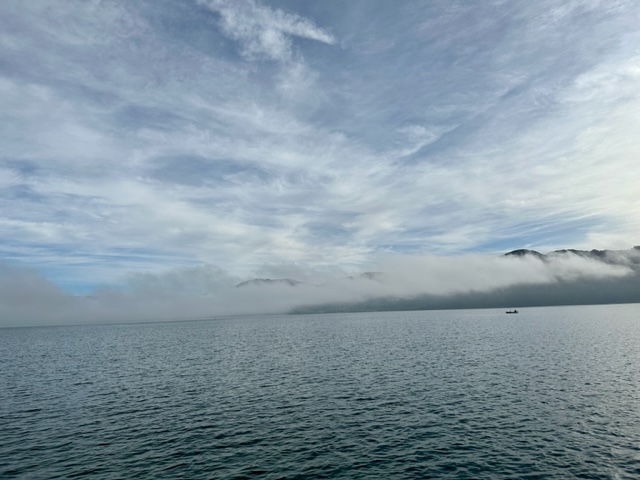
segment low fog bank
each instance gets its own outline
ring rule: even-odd
[[[331,303],[302,306],[293,309],[290,313],[321,313],[416,310],[489,308],[517,308],[539,306],[585,305],[623,303],[640,303],[640,274],[636,273],[621,278],[587,279],[541,284],[526,284],[510,286],[489,291],[473,291],[462,293],[443,295],[422,294],[411,297],[378,297],[359,302]]]
[[[582,305],[616,303],[640,303],[640,247],[635,247],[629,250],[615,251],[594,250],[590,251],[562,250],[544,254],[528,250],[518,250],[497,258],[474,255],[447,258],[435,257],[404,258],[394,266],[389,265],[389,274],[383,278],[394,285],[394,291],[357,302],[339,302],[300,306],[293,309],[291,313],[313,313],[474,308],[505,308],[535,306]]]
[[[527,306],[640,302],[640,248],[621,251],[560,251],[545,255],[523,250],[496,257],[476,254],[451,257],[386,255],[373,262],[374,271],[360,273],[346,272],[327,281],[326,274],[303,270],[297,265],[293,270],[303,274],[304,281],[292,278],[239,278],[213,266],[177,269],[158,274],[140,273],[129,275],[121,288],[99,289],[86,296],[73,296],[63,291],[35,271],[0,265],[0,326],[16,326],[153,321],[199,319],[235,315],[466,308],[506,308]]]

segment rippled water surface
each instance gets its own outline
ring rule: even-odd
[[[523,309],[519,315],[505,315],[503,311],[482,310],[232,318],[202,322],[8,329],[0,329],[0,478],[9,478],[253,478],[640,478],[640,305]]]

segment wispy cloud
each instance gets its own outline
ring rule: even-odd
[[[293,55],[290,37],[297,37],[316,41],[332,45],[336,43],[336,39],[332,35],[309,20],[298,15],[288,13],[280,9],[274,9],[258,4],[252,0],[233,1],[227,0],[200,0],[200,4],[205,5],[220,14],[223,31],[232,38],[241,42],[243,54],[249,57],[258,56],[264,56],[269,59],[285,61],[291,59]]]
[[[166,270],[214,265],[235,278],[246,278],[283,265],[321,272],[360,271],[369,267],[382,252],[452,255],[473,252],[502,252],[515,248],[626,248],[635,244],[640,225],[639,163],[640,93],[638,53],[640,8],[635,2],[485,2],[406,2],[401,6],[379,2],[277,2],[203,0],[199,2],[84,2],[7,2],[0,4],[0,103],[0,139],[0,253],[11,263],[36,267],[57,285],[84,293],[100,284],[123,285],[129,272],[153,275]]]

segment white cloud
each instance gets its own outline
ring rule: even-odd
[[[275,265],[296,265],[321,271],[360,270],[382,251],[450,254],[476,250],[503,251],[523,246],[538,248],[620,248],[636,244],[640,223],[638,109],[637,4],[619,2],[615,10],[597,2],[549,13],[551,3],[512,4],[408,3],[405,7],[343,4],[338,8],[282,2],[279,10],[267,2],[206,1],[197,6],[170,2],[149,6],[116,1],[67,6],[64,1],[0,5],[0,59],[6,67],[0,77],[2,155],[0,159],[0,236],[5,257],[41,267],[60,285],[112,283],[125,271],[150,272],[211,262],[237,277]],[[230,41],[245,57],[229,51]]]
[[[315,25],[309,20],[299,16],[258,4],[251,0],[234,1],[222,0],[203,0],[199,2],[220,13],[224,30],[230,37],[242,42],[243,52],[247,57],[262,56],[274,60],[286,61],[291,59],[293,54],[290,37],[296,37],[308,39],[332,45],[337,42],[331,34]]]

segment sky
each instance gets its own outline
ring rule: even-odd
[[[424,265],[432,256],[458,262],[468,256],[497,255],[520,247],[548,251],[559,248],[628,249],[640,241],[640,3],[633,1],[390,1],[116,0],[108,1],[4,0],[0,10],[0,281],[41,285],[55,294],[92,295],[111,289],[139,290],[165,281],[186,291],[262,277],[321,281],[388,267],[389,263]]]

